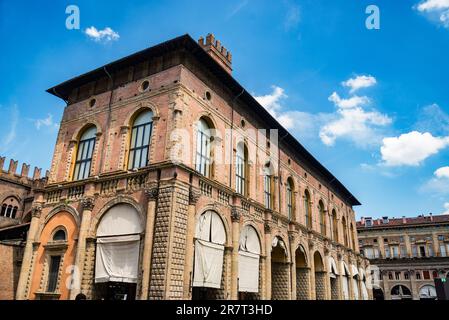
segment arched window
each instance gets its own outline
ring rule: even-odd
[[[247,194],[247,150],[245,144],[241,142],[237,145],[236,154],[236,192],[246,196]]]
[[[212,140],[211,138],[210,127],[204,118],[202,118],[198,121],[197,132],[196,160],[196,170],[206,177],[210,177],[211,153],[211,146]]]
[[[354,228],[352,223],[351,222],[350,229],[350,234],[351,240],[352,248],[354,251],[356,247],[355,243]]]
[[[335,210],[332,210],[332,223],[333,235],[333,239],[334,241],[338,241],[338,229],[337,214]]]
[[[139,114],[134,121],[131,132],[130,148],[129,152],[128,163],[128,170],[144,167],[148,165],[148,158],[150,142],[152,132],[153,124],[152,120],[153,116],[153,112],[149,111],[144,111]]]
[[[348,235],[346,222],[346,218],[344,216],[342,219],[342,227],[344,238],[344,244],[347,248],[348,246]]]
[[[291,220],[293,219],[294,211],[294,191],[293,193],[294,188],[293,181],[291,177],[290,176],[287,180],[286,189],[286,195],[287,209],[288,219]]]
[[[96,135],[97,132],[95,127],[93,126],[85,130],[81,136],[79,140],[75,165],[73,177],[73,180],[80,180],[88,178],[90,174],[91,168],[92,157],[95,145]]]
[[[320,230],[321,234],[326,235],[326,229],[325,214],[326,214],[324,205],[322,201],[319,202],[320,221]]]
[[[238,268],[239,266],[238,277],[239,285],[238,287],[240,292],[250,292],[255,293],[259,292],[259,263],[261,251],[260,239],[259,238],[256,230],[251,226],[247,225],[242,230],[239,242],[239,261]]]
[[[61,230],[57,230],[54,234],[53,237],[53,241],[65,241],[66,239],[66,234],[64,230],[60,229]]]
[[[272,177],[270,167],[270,163],[265,164],[264,173],[264,203],[266,208],[271,209],[272,209]]]
[[[7,197],[3,202],[1,206],[0,216],[8,218],[15,219],[16,217],[19,206],[19,204],[18,200],[14,197]]]
[[[306,227],[308,228],[312,228],[312,217],[311,206],[310,195],[307,189],[304,194],[304,205],[305,215]]]

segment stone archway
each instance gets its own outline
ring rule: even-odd
[[[284,242],[281,238],[276,236],[273,240],[272,244],[271,259],[271,285],[272,291],[271,296],[272,300],[285,300],[289,299],[290,283],[290,276],[287,251],[287,248]]]
[[[297,249],[295,253],[296,265],[296,296],[297,300],[306,300],[310,299],[310,269],[307,264],[307,259],[306,254],[304,248],[300,245]]]
[[[316,251],[313,258],[314,260],[315,285],[315,299],[318,300],[325,300],[326,296],[326,284],[325,286],[326,280],[326,273],[324,269],[323,259],[322,258],[321,254],[317,251]]]
[[[403,285],[395,285],[391,290],[391,299],[394,300],[412,300],[412,296],[411,292],[409,288]]]

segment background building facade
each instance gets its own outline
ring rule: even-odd
[[[404,217],[398,219],[385,217],[381,219],[363,218],[357,224],[360,249],[366,258],[370,259],[375,285],[373,289],[374,298],[391,300],[404,299],[436,299],[436,294],[434,278],[449,278],[449,215],[434,216],[430,214],[409,218]]]
[[[211,34],[197,42],[185,35],[150,48],[77,77],[47,91],[67,101],[57,139],[47,186],[35,192],[31,220],[16,298],[21,299],[72,299],[81,292],[93,299],[370,299],[368,261],[360,255],[353,206],[361,203],[232,78],[232,56]],[[262,128],[278,129],[278,139],[273,138]]]
[[[8,169],[4,169],[5,157],[0,157],[0,300],[14,299],[19,277],[27,233],[31,219],[31,209],[34,197],[34,190],[41,188],[46,184],[46,177],[41,178],[41,169],[35,168],[32,176],[29,175],[30,166],[27,164],[22,164],[21,173],[17,172],[18,161],[10,160]]]

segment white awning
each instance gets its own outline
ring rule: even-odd
[[[356,266],[352,264],[351,265],[351,273],[352,277],[354,277],[358,275],[358,270]]]
[[[193,287],[199,287],[220,288],[221,286],[221,282],[223,266],[224,245],[217,244],[197,239],[195,242],[195,255],[194,272]]]
[[[111,236],[115,236],[133,234],[140,234],[143,230],[142,223],[137,212],[135,208],[128,204],[124,203],[113,206],[107,212],[102,218],[99,225],[96,233],[97,237]]]
[[[346,263],[342,260],[341,263],[341,271],[343,276],[349,276],[350,274],[349,269]]]
[[[239,254],[239,270],[238,274],[239,280],[239,292],[253,292],[255,293],[259,292],[259,255],[248,252],[240,251]]]
[[[276,235],[273,239],[272,244],[272,248],[274,248],[279,245],[284,251],[284,252],[286,256],[288,255],[287,252],[286,246],[283,240],[277,236]]]
[[[97,241],[96,262],[95,269],[95,282],[97,283],[113,281],[114,282],[118,282],[137,283],[138,275],[138,268],[140,240],[140,235],[129,235],[127,236],[116,236],[104,238],[98,238]]]
[[[351,280],[352,282],[353,290],[354,294],[354,298],[355,300],[359,300],[359,294],[358,281],[357,279],[353,277]]]
[[[369,297],[365,281],[362,281],[361,283],[362,299],[365,300],[369,300]]]
[[[220,217],[216,212],[211,211],[207,211],[200,216],[197,222],[196,227],[196,232],[195,234],[196,238],[204,241],[208,241],[217,244],[225,244],[226,240],[226,233],[223,222]]]
[[[339,275],[339,273],[337,268],[336,263],[333,257],[330,256],[328,259],[329,268],[329,272],[330,274]]]
[[[349,286],[348,277],[344,276],[340,279],[342,279],[342,285],[343,299],[345,300],[349,300]]]
[[[252,226],[246,226],[242,231],[239,242],[239,290],[241,292],[259,292],[259,257],[261,250],[260,241],[256,231]]]

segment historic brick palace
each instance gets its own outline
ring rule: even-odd
[[[363,218],[357,225],[361,252],[370,260],[374,283],[373,294],[375,299],[384,300],[405,300],[436,299],[435,278],[449,278],[449,215],[434,215],[430,214],[409,218],[391,218],[385,217],[381,219]]]
[[[369,263],[359,252],[354,207],[360,202],[258,103],[232,76],[231,54],[210,34],[196,41],[186,35],[162,43],[96,69],[51,88],[48,92],[64,100],[66,104],[57,139],[50,171],[45,186],[34,189],[29,229],[16,294],[16,299],[73,299],[81,292],[91,299],[371,299]]]

